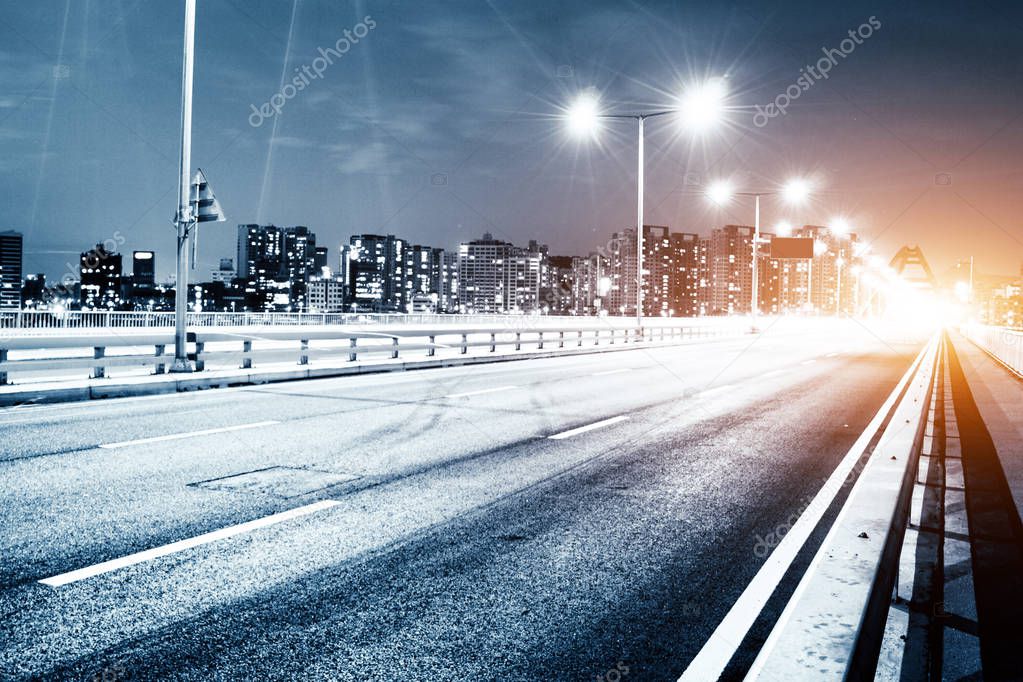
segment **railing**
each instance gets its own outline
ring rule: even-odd
[[[1011,370],[1019,375],[1023,375],[1023,330],[1013,329],[1002,327],[977,324],[969,324],[961,328],[961,332],[974,343],[994,357]]]
[[[306,365],[312,360],[354,362],[370,354],[395,359],[409,353],[419,352],[423,358],[433,358],[440,352],[455,356],[468,354],[470,349],[485,348],[487,353],[496,353],[498,349],[567,352],[590,346],[665,343],[675,343],[690,339],[742,334],[747,328],[742,322],[722,319],[718,325],[667,324],[643,329],[592,324],[580,324],[524,329],[507,326],[481,327],[438,326],[431,328],[396,328],[380,331],[352,331],[312,327],[263,329],[249,333],[197,329],[188,333],[189,356],[199,371],[213,367],[251,369],[258,363],[285,362]],[[166,353],[174,344],[172,331],[122,335],[111,333],[79,335],[18,336],[0,339],[0,385],[7,384],[10,374],[89,369],[91,378],[105,378],[110,367],[151,367],[156,374],[166,372],[172,359]],[[69,349],[90,349],[90,355],[54,356]],[[152,347],[152,352],[136,352],[144,347]],[[23,357],[10,357],[12,352]]]
[[[214,312],[188,312],[187,327],[213,327],[336,326],[376,324],[451,325],[482,324],[534,324],[552,325],[598,319],[609,324],[622,325],[635,324],[630,317],[602,317],[527,315],[402,313]],[[0,330],[131,329],[173,329],[175,322],[174,312],[166,311],[64,311],[0,310]],[[650,318],[645,325],[677,324],[685,318]]]
[[[850,494],[745,679],[752,680],[828,679],[875,680],[875,672],[896,581],[906,527],[909,521],[911,500],[943,350],[937,337],[928,344],[911,371],[911,378],[895,406],[870,439],[878,438],[877,443],[854,484]]]

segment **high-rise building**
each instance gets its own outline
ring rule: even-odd
[[[644,225],[643,260],[643,311],[645,316],[669,316],[673,310],[672,290],[674,257],[669,228],[665,226]]]
[[[706,260],[705,245],[697,234],[680,232],[670,234],[670,313],[674,316],[693,317],[703,313],[701,306],[701,291],[706,285]]]
[[[137,287],[151,287],[155,285],[155,253],[152,251],[134,251],[132,258],[132,282]]]
[[[574,298],[575,282],[574,258],[570,256],[547,256],[546,276],[547,281],[541,291],[541,310],[551,315],[572,315],[575,310]]]
[[[320,273],[315,267],[316,259],[316,235],[304,226],[282,228],[283,240],[283,256],[278,279],[288,281],[290,289],[290,309],[296,311],[302,311],[307,309],[306,294],[306,285],[311,275]]]
[[[412,245],[405,249],[404,286],[407,293],[407,303],[410,311],[434,312],[445,309],[442,302],[444,266],[444,249],[418,245]]]
[[[443,252],[442,266],[441,299],[442,311],[450,313],[455,313],[459,311],[458,303],[459,281],[459,252],[449,250]]]
[[[324,270],[329,267],[328,258],[328,247],[324,246],[317,246],[315,247],[313,268],[316,276],[324,276]]]
[[[612,315],[636,315],[637,269],[637,249],[635,228],[628,228],[613,235],[607,246],[606,262],[607,266],[607,274],[601,276],[609,279],[604,296],[604,308]]]
[[[106,251],[104,244],[97,244],[96,248],[80,254],[80,305],[83,310],[114,310],[122,307],[122,257],[119,253]]]
[[[523,249],[499,240],[486,233],[482,238],[461,244],[459,251],[459,273],[458,306],[460,312],[475,313],[527,313],[539,310],[542,254],[540,250]]]
[[[407,292],[405,288],[405,259],[406,241],[391,235],[364,234],[351,236],[349,244],[341,246],[341,275],[348,292],[347,302],[355,310],[382,312],[405,312],[407,308]]]
[[[23,237],[21,233],[14,231],[0,232],[0,308],[17,309],[21,307],[21,295],[23,271]]]
[[[597,315],[606,310],[603,298],[607,293],[607,289],[610,285],[607,260],[598,253],[591,253],[587,257],[572,257],[572,296],[573,314],[580,315]]]
[[[710,239],[710,261],[711,293],[710,314],[724,314],[747,313],[751,310],[752,288],[753,226],[727,225],[712,231]]]
[[[308,310],[312,312],[329,313],[344,311],[344,284],[340,278],[334,277],[323,277],[315,276],[310,278],[307,284]]]

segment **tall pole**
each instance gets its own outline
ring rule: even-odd
[[[638,135],[637,192],[637,253],[636,257],[637,271],[637,284],[636,303],[637,327],[638,333],[642,334],[643,302],[643,275],[644,207],[644,134],[645,116],[638,116]]]
[[[754,332],[757,331],[757,317],[759,304],[758,279],[758,250],[760,234],[760,196],[758,193],[755,197],[755,214],[754,229],[752,249],[752,281],[751,310],[752,328]]]
[[[176,372],[190,372],[192,368],[187,356],[186,335],[186,318],[188,291],[188,235],[192,218],[190,202],[190,153],[191,139],[195,9],[195,0],[185,0],[184,44],[183,49],[181,138],[181,147],[179,173],[179,202],[176,219],[177,235],[177,253],[175,293],[175,359],[169,371]]]

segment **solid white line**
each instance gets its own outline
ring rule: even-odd
[[[508,386],[504,386],[456,394],[450,394],[444,397],[448,399],[475,396],[516,389],[519,386],[509,385]]]
[[[128,441],[103,444],[98,445],[99,448],[108,449],[114,449],[149,443],[174,440],[198,436],[229,432],[271,425],[280,423],[279,421],[273,420],[260,422],[181,433],[172,434]]]
[[[846,479],[872,438],[880,428],[886,416],[932,344],[927,344],[893,390],[872,420],[795,523],[784,536],[682,675],[678,682],[699,682],[718,679],[809,536],[844,485]]]
[[[765,373],[761,375],[761,378],[765,378],[775,376],[783,373],[788,370],[782,369],[777,369]]]
[[[50,586],[57,587],[130,566],[209,543],[306,515],[338,505],[336,500],[325,500],[275,514],[251,521],[210,532],[191,538],[179,541],[58,575],[37,581]]]
[[[816,359],[810,359],[803,361],[799,364],[803,365],[807,365],[812,364],[816,362]]]
[[[722,391],[733,389],[735,385],[729,384],[722,385],[700,391],[701,395],[706,395]]]
[[[550,436],[547,438],[558,440],[567,438],[593,430],[614,424],[629,419],[628,416],[621,415],[573,429]]]
[[[831,352],[833,353],[829,353],[824,357],[830,358],[838,356],[841,353],[837,352]]]
[[[598,372],[592,373],[591,376],[604,376],[629,372],[633,370],[630,368],[622,368],[620,369],[609,370]]]

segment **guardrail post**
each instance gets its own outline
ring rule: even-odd
[[[460,354],[467,354],[468,347],[467,334],[463,333],[461,336],[461,343]]]
[[[243,358],[241,368],[244,369],[250,369],[252,366],[251,350],[252,351],[252,340],[245,340],[243,343]]]
[[[518,351],[521,349],[521,332],[515,332],[515,350]]]
[[[392,338],[392,345],[391,358],[396,360],[399,356],[399,352],[398,348],[399,344],[399,340],[396,336]]]
[[[496,333],[491,333],[490,336],[490,352],[496,352]]]
[[[616,329],[612,328],[610,331],[610,345],[614,345],[615,343],[616,333]]]
[[[298,364],[303,365],[308,365],[308,357],[309,343],[308,339],[300,339],[300,355]]]
[[[559,343],[558,347],[560,348],[564,348],[564,338],[565,334],[564,331],[560,331],[559,334]]]
[[[196,341],[195,344],[195,367],[196,371],[203,371],[205,368],[205,361],[201,357],[201,355],[204,351],[204,342]]]
[[[429,347],[427,351],[428,358],[429,357],[435,356],[435,336],[432,335],[428,337],[429,339]]]
[[[97,365],[93,367],[92,378],[104,378],[105,374],[105,367],[102,365]],[[94,359],[102,359],[105,355],[105,347],[99,346],[94,347]]]
[[[600,332],[599,329],[594,331],[594,344],[595,346],[599,345],[600,336]]]
[[[583,343],[583,333],[581,330],[577,332],[578,336],[577,345],[578,347],[582,347]]]
[[[543,332],[541,331],[539,332],[538,333],[538,347],[537,345],[538,350],[543,349],[544,344],[543,337]]]
[[[357,360],[357,337],[351,337],[350,339],[349,348],[348,359],[351,363]]]
[[[165,344],[155,344],[155,356],[160,357],[164,356],[165,352]],[[163,374],[165,371],[165,364],[161,363],[157,363],[155,369],[155,374]]]
[[[8,349],[0,349],[0,363],[6,362],[8,358]],[[7,371],[0,371],[0,385],[6,385],[8,381]]]

